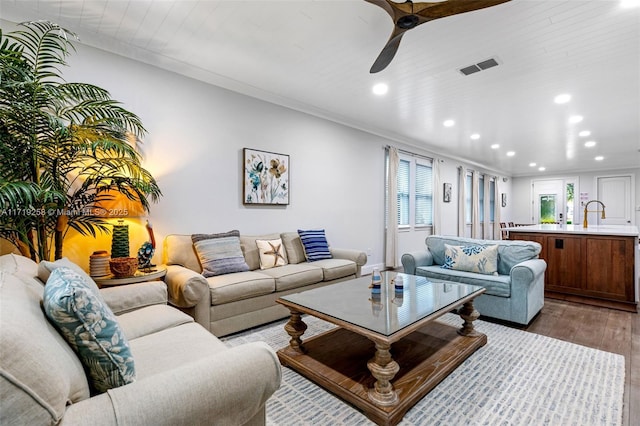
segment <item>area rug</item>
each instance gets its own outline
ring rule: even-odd
[[[488,343],[477,351],[434,389],[408,411],[400,426],[423,425],[619,425],[622,421],[625,363],[623,356],[586,347],[484,321],[475,321],[474,326],[488,337]],[[282,387],[266,402],[267,424],[272,426],[307,425],[370,425],[374,424],[359,411],[288,368],[283,368]],[[277,350],[287,345],[289,337],[284,330],[285,320],[222,339],[230,346],[262,340]],[[332,325],[313,317],[305,316],[304,321],[309,326],[302,339],[330,329]],[[462,320],[454,314],[446,314],[438,320],[457,327]]]

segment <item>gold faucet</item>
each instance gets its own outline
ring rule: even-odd
[[[605,216],[605,206],[601,201],[597,200],[590,200],[585,204],[584,211],[583,228],[587,228],[588,227],[587,214],[590,212],[598,212],[599,210],[588,211],[588,205],[593,202],[598,203],[602,206],[602,214],[601,218],[603,219],[607,218]]]

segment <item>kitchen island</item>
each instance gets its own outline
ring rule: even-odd
[[[545,296],[547,297],[637,312],[640,263],[639,256],[639,232],[637,226],[623,225],[595,225],[584,228],[580,225],[539,224],[527,226],[506,228],[510,239],[536,241],[542,245],[541,257],[548,263],[545,278]]]

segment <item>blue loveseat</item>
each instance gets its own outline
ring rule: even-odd
[[[527,325],[542,308],[544,303],[544,275],[546,268],[546,262],[538,257],[542,246],[536,242],[524,241],[482,240],[451,236],[430,235],[426,239],[426,250],[403,254],[402,261],[404,273],[421,276],[436,280],[445,280],[486,287],[486,292],[474,300],[474,305],[481,315],[521,324]],[[454,246],[479,246],[488,247],[497,245],[497,274],[487,274],[444,268],[446,245]]]

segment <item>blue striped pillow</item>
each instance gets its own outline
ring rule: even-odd
[[[329,248],[324,229],[319,230],[297,230],[305,251],[305,255],[308,261],[313,261],[327,259],[331,259],[332,257]]]
[[[208,277],[238,272],[248,271],[249,269],[241,249],[239,235],[239,231],[235,230],[224,233],[214,234],[196,234],[192,235],[192,241],[203,269],[202,276]]]

